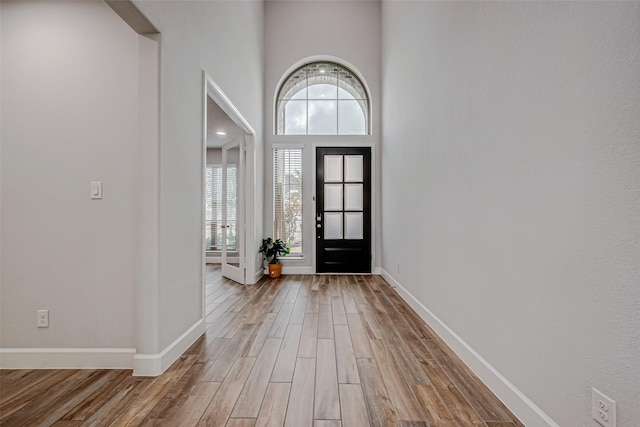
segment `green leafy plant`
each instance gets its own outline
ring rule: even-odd
[[[279,257],[285,256],[290,253],[290,249],[285,242],[280,239],[276,239],[275,241],[271,238],[263,239],[263,240],[258,252],[263,254],[264,258],[268,261],[269,264],[279,264],[278,256]]]

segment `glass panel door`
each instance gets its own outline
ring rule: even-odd
[[[321,147],[316,150],[316,184],[316,228],[317,232],[316,247],[316,271],[322,273],[367,273],[371,271],[371,149],[351,147]]]
[[[241,284],[245,284],[244,247],[244,235],[243,231],[244,217],[242,198],[244,163],[244,142],[242,137],[223,146],[222,151],[222,222],[221,226],[222,234],[222,275]]]

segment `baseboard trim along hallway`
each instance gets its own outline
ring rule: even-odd
[[[133,369],[134,348],[1,348],[0,353],[0,369]]]
[[[387,271],[383,269],[382,276],[396,291],[402,298],[438,335],[457,355],[484,383],[525,425],[533,427],[538,426],[560,427],[556,423],[529,399],[505,377],[501,374],[467,343],[419,301]]]
[[[133,369],[133,376],[159,376],[186,351],[205,331],[205,319],[201,319],[191,327],[161,352],[156,354],[136,354],[136,348],[0,348],[0,369]]]
[[[133,376],[156,376],[160,375],[165,371],[201,336],[205,333],[205,323],[203,318],[196,322],[196,323],[162,351],[156,354],[135,354],[133,358]]]

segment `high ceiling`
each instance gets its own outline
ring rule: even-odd
[[[209,97],[207,99],[207,148],[218,148],[240,136],[242,136],[244,133],[219,106]],[[219,134],[224,132],[224,135]]]

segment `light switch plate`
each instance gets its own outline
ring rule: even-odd
[[[49,310],[37,310],[37,327],[40,328],[48,328],[49,326]]]
[[[94,181],[96,182],[91,182],[90,191],[90,195],[91,199],[102,199],[102,182],[98,181]]]

